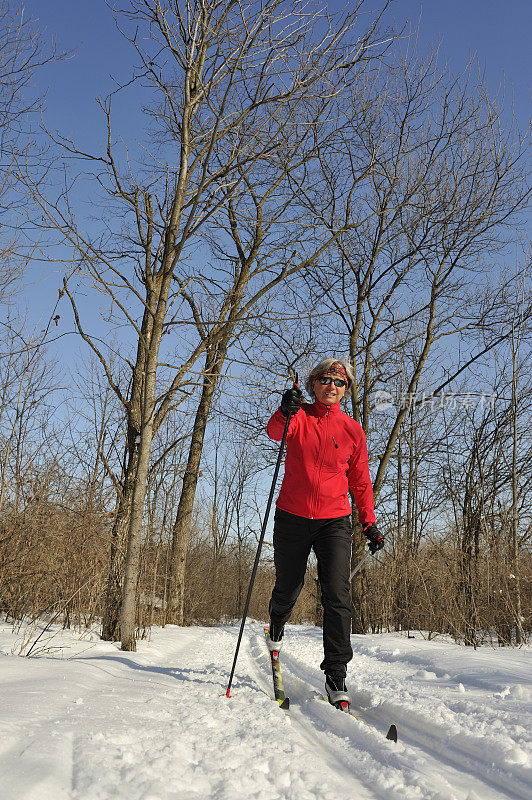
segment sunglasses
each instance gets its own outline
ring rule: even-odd
[[[346,381],[342,379],[337,378],[333,378],[329,376],[321,376],[316,379],[321,385],[326,386],[330,385],[332,381],[337,388],[347,387]]]

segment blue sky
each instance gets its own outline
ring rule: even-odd
[[[81,148],[97,152],[105,141],[104,119],[94,100],[98,95],[105,96],[115,87],[114,78],[126,80],[130,72],[132,49],[116,30],[111,14],[104,0],[28,0],[24,4],[27,15],[36,19],[46,38],[55,38],[59,49],[74,51],[68,61],[49,66],[38,75],[39,90],[47,89],[45,118],[49,127],[75,139]],[[513,94],[515,110],[521,127],[525,129],[529,122],[532,67],[530,32],[532,28],[532,2],[528,0],[428,0],[422,5],[420,0],[395,0],[387,15],[401,26],[409,17],[418,32],[418,47],[422,52],[432,44],[441,44],[452,71],[462,71],[471,53],[477,54],[492,95],[506,81],[508,102]],[[47,316],[55,304],[60,275],[48,271],[39,281],[38,289],[28,287],[27,295],[32,307],[31,317]],[[117,99],[113,111],[117,132],[121,131],[129,139],[142,138],[143,115],[126,94]],[[330,0],[331,10],[346,6],[345,0]],[[368,9],[379,8],[378,0],[367,5]]]
[[[395,17],[398,24],[410,18],[419,29],[419,46],[442,42],[452,70],[461,71],[471,52],[477,53],[492,92],[496,91],[501,82],[505,79],[514,86],[517,109],[521,122],[527,123],[530,113],[530,93],[532,85],[532,48],[530,44],[530,33],[532,29],[532,3],[528,0],[424,0],[394,0],[387,17]],[[73,131],[88,136],[96,134],[98,117],[94,99],[98,94],[106,94],[113,86],[112,76],[123,77],[127,76],[131,50],[115,29],[111,14],[103,0],[28,0],[24,3],[27,14],[39,20],[39,27],[46,29],[46,35],[56,37],[59,47],[76,51],[66,67],[62,64],[49,69],[41,78],[49,87],[48,106],[50,117]],[[331,10],[345,6],[345,0],[330,0]],[[377,0],[366,7],[377,8],[380,4]]]
[[[391,6],[397,20],[407,17],[417,21],[421,10],[420,31],[420,44],[442,42],[452,69],[459,72],[471,53],[477,53],[481,64],[486,67],[486,77],[492,92],[496,90],[502,80],[506,79],[514,84],[520,115],[528,120],[530,112],[530,93],[532,86],[532,49],[530,43],[530,34],[532,27],[532,3],[528,0],[425,0],[424,4],[418,0],[398,0]]]

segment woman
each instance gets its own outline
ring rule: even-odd
[[[350,642],[351,606],[349,579],[352,531],[348,490],[352,490],[360,521],[372,552],[384,547],[384,538],[376,526],[365,435],[359,423],[341,411],[340,402],[354,380],[352,369],[345,360],[327,358],[313,368],[305,384],[306,389],[315,402],[303,405],[301,391],[295,386],[284,393],[280,407],[267,424],[268,437],[281,441],[287,417],[292,414],[288,430],[284,477],[276,506],[273,543],[276,579],[269,606],[270,622],[268,645],[271,650],[280,650],[285,625],[303,586],[308,557],[312,548],[316,554],[324,615],[323,622],[324,659],[320,666],[325,673],[327,694],[331,703],[350,702],[345,683],[347,664],[353,656]]]

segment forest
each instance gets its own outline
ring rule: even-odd
[[[357,376],[344,406],[366,433],[377,520],[387,546],[352,579],[353,633],[420,631],[429,639],[444,633],[470,647],[522,645],[532,630],[531,251],[527,228],[530,198],[528,132],[521,130],[506,97],[490,93],[474,57],[455,75],[439,49],[417,50],[410,26],[391,25],[385,0],[377,9],[359,0],[337,11],[320,2],[233,0],[126,0],[107,14],[130,53],[129,71],[94,104],[103,137],[91,150],[47,124],[46,95],[38,88],[51,64],[68,71],[70,55],[14,3],[0,0],[0,296],[0,611],[9,622],[45,618],[68,627],[102,625],[102,637],[132,651],[153,625],[219,624],[241,617],[278,448],[266,435],[265,425],[297,373],[301,380],[324,357],[348,358]],[[266,540],[250,607],[251,618],[265,621],[274,574],[271,543]],[[320,590],[312,561],[292,621],[321,625]],[[27,299],[28,287],[50,273],[58,277],[47,318],[35,322]],[[141,111],[143,127],[115,125],[114,109],[124,96]],[[354,510],[352,566],[362,558],[366,541]]]

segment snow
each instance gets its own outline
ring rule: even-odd
[[[81,634],[54,626],[41,637],[31,659],[18,655],[39,632],[30,629],[14,631],[4,622],[0,626],[0,796],[4,800],[204,800],[492,800],[532,797],[532,749],[530,648],[469,650],[442,639],[407,638],[397,634],[351,637],[355,655],[349,667],[348,683],[359,720],[335,710],[315,695],[323,689],[320,630],[310,626],[288,626],[282,656],[284,687],[291,700],[290,712],[283,712],[272,700],[272,683],[262,624],[253,621],[246,626],[230,700],[225,694],[239,626],[153,628],[150,641],[139,641],[137,653],[122,652],[116,643],[101,642],[97,630]],[[400,739],[396,745],[384,738],[389,723],[396,722]]]

